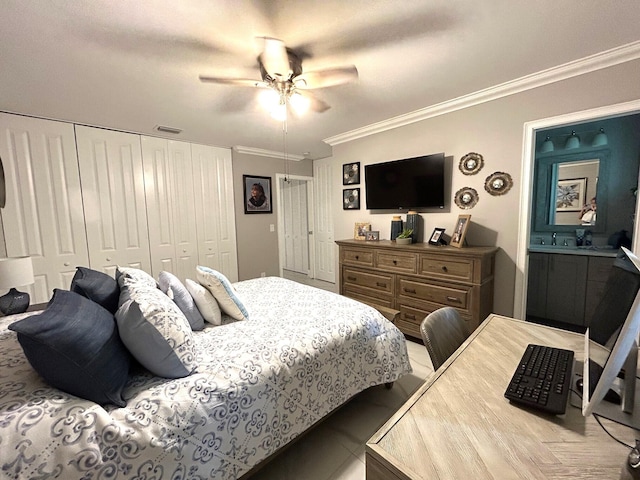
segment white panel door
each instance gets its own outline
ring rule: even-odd
[[[231,151],[228,149],[192,144],[192,157],[194,168],[194,186],[195,194],[199,264],[213,268],[223,273],[233,282],[238,280],[237,252],[235,222],[235,211],[233,195],[233,185]]]
[[[116,266],[130,266],[142,269],[150,273],[151,268],[145,197],[144,175],[140,139],[139,135],[82,126],[76,126],[76,137],[82,185],[82,194],[85,207],[85,218],[91,268],[114,275]]]
[[[308,196],[307,187],[307,182],[303,180],[291,179],[287,181],[282,180],[282,215],[284,227],[284,235],[285,257],[284,268],[293,271],[307,275],[309,271],[309,225],[307,212],[308,210],[307,200]]]
[[[175,274],[183,281],[187,278],[193,278],[198,262],[198,249],[197,228],[195,210],[194,171],[191,149],[191,144],[177,141],[168,141],[172,182],[174,190],[171,201],[173,214],[175,253],[177,263]]]
[[[142,136],[141,140],[144,170],[145,193],[151,262],[151,273],[156,279],[162,270],[177,274],[177,265],[175,253],[174,228],[172,205],[173,187],[167,140],[153,137]]]
[[[336,247],[334,240],[332,208],[331,206],[334,200],[332,193],[332,169],[330,164],[314,162],[315,225],[314,231],[315,245],[315,274],[318,279],[330,282],[335,283],[335,255]]]
[[[0,113],[0,153],[5,169],[7,197],[6,207],[1,212],[8,257],[31,255],[34,269],[35,284],[20,290],[27,290],[32,297],[31,304],[49,301],[53,288],[68,289],[77,266],[89,266],[89,261],[73,125],[66,123]]]

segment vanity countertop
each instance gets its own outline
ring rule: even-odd
[[[593,246],[583,247],[555,245],[529,245],[529,252],[544,253],[557,254],[574,255],[593,256],[610,257],[615,258],[619,251],[610,246]]]

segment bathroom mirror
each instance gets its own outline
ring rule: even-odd
[[[539,231],[572,232],[577,228],[587,228],[593,232],[606,232],[607,190],[607,176],[608,150],[591,150],[579,153],[561,154],[553,153],[540,155],[536,158],[534,198],[535,211],[534,218],[534,230]],[[598,204],[594,214],[590,203]]]

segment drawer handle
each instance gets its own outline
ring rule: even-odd
[[[394,259],[393,262],[394,265],[397,265],[397,260]]]
[[[447,272],[448,270],[446,266],[442,266],[442,268],[443,272]]]
[[[415,289],[411,289],[405,288],[403,289],[405,293],[416,294],[416,290]]]
[[[448,296],[446,297],[448,301],[459,303],[462,303],[459,297]]]
[[[386,283],[378,282],[376,282],[376,284],[379,288],[380,287],[386,288]]]
[[[357,260],[359,260],[359,255],[356,255],[355,258]]]
[[[347,279],[350,281],[356,281],[357,279],[357,278],[352,276],[348,276]]]
[[[411,314],[405,314],[405,318],[412,320],[415,320],[416,319],[415,315]]]

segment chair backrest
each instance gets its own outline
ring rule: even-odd
[[[467,339],[470,334],[468,327],[455,308],[449,307],[443,307],[431,313],[422,321],[420,329],[423,340],[432,361],[434,370],[438,369],[463,342]]]

